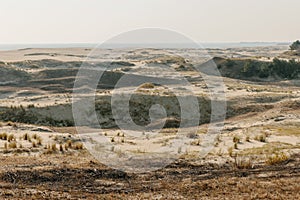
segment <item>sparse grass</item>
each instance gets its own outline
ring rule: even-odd
[[[247,155],[270,155],[275,154],[284,150],[290,149],[294,148],[294,146],[290,144],[286,143],[276,142],[270,142],[272,143],[267,143],[263,146],[261,147],[257,147],[253,148],[245,149],[241,152],[240,153],[240,154]]]
[[[274,165],[282,163],[285,161],[287,161],[289,158],[289,156],[284,153],[277,153],[274,155],[268,156],[266,159],[265,163],[268,165]]]

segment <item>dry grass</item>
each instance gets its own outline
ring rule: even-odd
[[[289,156],[284,153],[277,153],[274,155],[268,156],[266,159],[265,163],[268,165],[274,165],[282,163],[288,160],[289,158]]]
[[[35,148],[37,147],[36,141],[35,143],[33,140],[32,145],[32,147]]]
[[[139,89],[152,89],[156,86],[152,83],[145,83],[140,86],[139,85]]]
[[[7,140],[7,136],[8,138],[7,133],[3,133],[1,134],[0,135],[0,139],[3,140]]]
[[[13,142],[10,142],[8,146],[10,148],[17,148],[17,144],[14,140]]]
[[[247,135],[245,141],[248,142],[250,142],[250,137],[248,136]]]
[[[79,150],[83,149],[83,144],[80,142],[78,142],[74,144],[74,149]]]
[[[241,169],[250,169],[254,167],[253,161],[252,158],[238,157],[237,155],[235,158],[235,163],[234,163],[236,168]]]
[[[57,152],[57,148],[56,144],[52,144],[51,146],[51,150],[55,152],[56,150]]]
[[[42,138],[41,137],[37,137],[36,141],[37,139],[37,144],[40,145],[42,145]]]
[[[260,142],[266,142],[267,135],[266,134],[262,134],[260,135],[255,137],[254,139]]]
[[[72,148],[72,142],[73,144],[72,140],[67,140],[66,145],[64,145],[68,147],[66,148]]]
[[[12,134],[11,134],[7,137],[7,141],[10,142],[16,139],[14,135]]]
[[[26,140],[30,141],[31,139],[30,135],[27,133],[26,132],[23,136],[23,139]]]
[[[240,138],[238,136],[234,136],[233,139],[233,141],[235,144],[240,143]]]

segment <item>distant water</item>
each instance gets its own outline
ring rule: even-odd
[[[93,48],[97,47],[97,44],[87,43],[71,43],[69,44],[0,44],[0,50],[13,50],[31,48]],[[251,47],[275,46],[278,45],[287,45],[291,44],[287,42],[282,43],[274,42],[238,42],[236,43],[199,43],[201,47],[208,48],[221,48],[219,49],[228,48]],[[199,48],[199,46],[194,44],[107,44],[100,47],[103,48],[121,48],[138,47],[142,47],[165,48]]]

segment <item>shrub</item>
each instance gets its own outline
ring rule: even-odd
[[[228,67],[234,67],[232,66],[236,65],[235,61],[229,59],[227,60],[225,65]]]

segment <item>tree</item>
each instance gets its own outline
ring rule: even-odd
[[[300,41],[298,40],[294,42],[292,42],[294,43],[290,45],[290,49],[293,50],[300,50]]]

